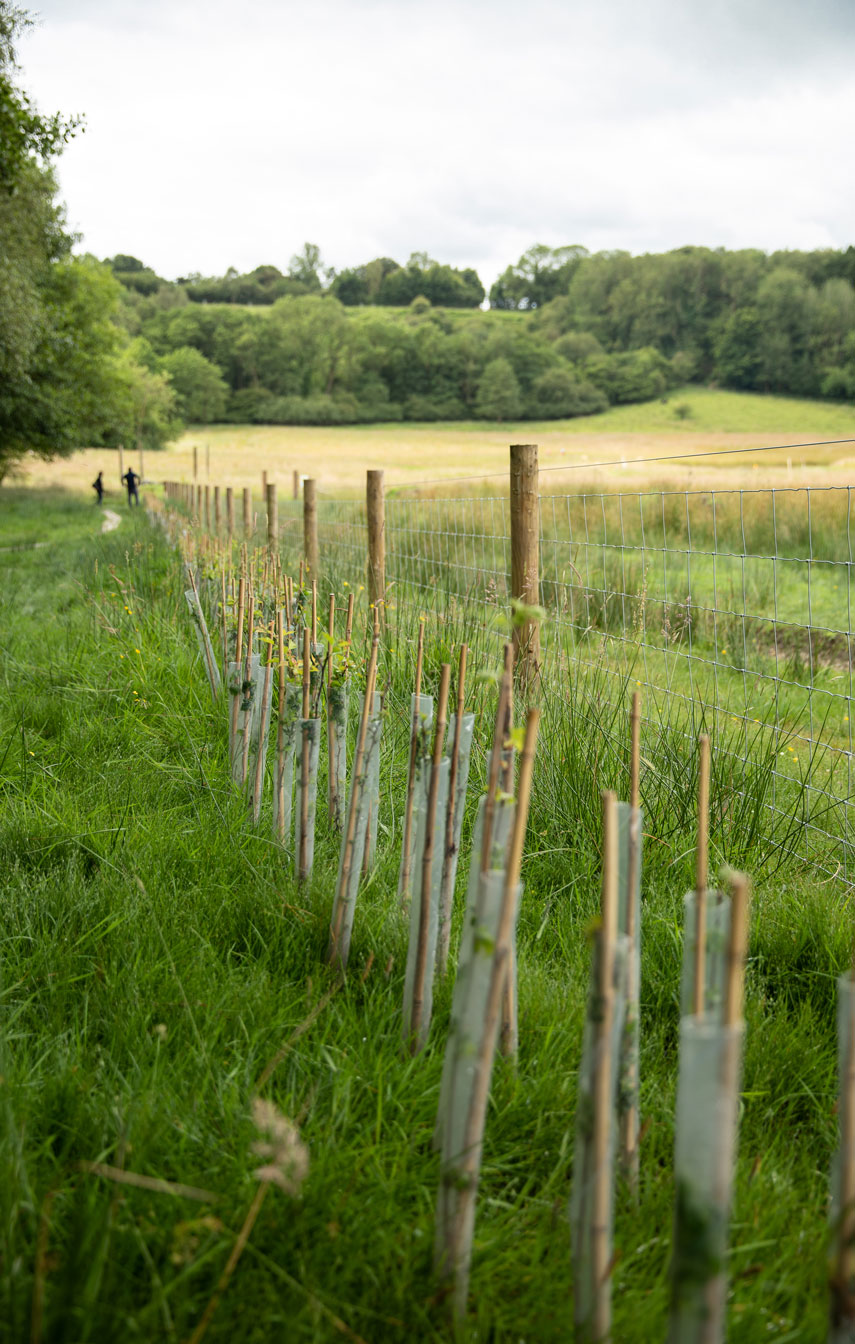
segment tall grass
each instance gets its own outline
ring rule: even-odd
[[[272,1190],[208,1333],[211,1340],[447,1339],[446,1310],[429,1270],[438,1165],[431,1146],[451,988],[438,987],[430,1045],[415,1061],[400,1054],[400,1009],[406,933],[395,896],[418,610],[403,602],[392,612],[378,680],[388,691],[382,757],[380,863],[360,894],[347,984],[337,990],[323,963],[339,844],[320,816],[313,881],[298,889],[264,821],[257,832],[229,779],[225,722],[210,700],[174,558],[140,517],[108,537],[91,537],[94,520],[82,504],[61,546],[13,555],[0,598],[3,693],[0,699],[0,857],[5,875],[0,934],[0,1339],[30,1340],[34,1303],[41,1303],[40,1338],[56,1342],[187,1338],[209,1299],[254,1195],[250,1096],[267,1063],[290,1041],[263,1092],[300,1124],[311,1167],[298,1204]],[[603,687],[566,678],[548,686],[526,858],[520,931],[520,1053],[518,1069],[497,1065],[486,1134],[467,1338],[564,1340],[573,1320],[567,1220],[575,1092],[589,954],[586,933],[598,905],[599,788],[627,790],[628,723]],[[848,914],[833,890],[785,859],[758,806],[769,772],[762,737],[741,779],[713,777],[712,860],[737,862],[758,874],[749,962],[747,1060],[731,1271],[731,1339],[823,1340],[826,1173],[834,1140],[834,978],[849,960]],[[646,1122],[638,1206],[617,1191],[614,1337],[630,1342],[662,1337],[666,1309],[682,894],[691,881],[695,755],[666,718],[647,731],[642,749],[645,846],[642,997],[642,1117]],[[464,636],[469,640],[477,736],[471,797],[481,788],[494,686],[477,673],[498,668],[503,616],[499,606],[484,620],[474,595],[446,603],[436,593],[429,615],[424,690],[436,693],[440,665]],[[112,1183],[80,1168],[88,1161],[197,1186],[219,1196],[207,1203]],[[20,504],[43,529],[52,515],[42,497]],[[360,593],[357,648],[366,653],[366,602]],[[464,863],[473,816],[470,802],[464,826]]]

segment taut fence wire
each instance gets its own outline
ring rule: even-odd
[[[762,761],[767,779],[761,807],[783,850],[850,884],[855,879],[852,802],[853,700],[853,504],[851,487],[778,487],[760,489],[609,491],[540,495],[540,600],[548,615],[542,630],[544,676],[587,683],[597,697],[621,705],[631,689],[642,688],[647,731],[695,740],[701,730],[715,734],[719,766],[736,796],[747,771]],[[499,494],[467,498],[386,498],[386,590],[390,612],[411,608],[438,613],[465,609],[467,625],[476,625],[497,650],[508,629],[511,550],[509,497]],[[318,539],[323,568],[365,583],[367,531],[363,501],[318,500]],[[297,502],[282,508],[282,541],[300,550],[302,515]]]

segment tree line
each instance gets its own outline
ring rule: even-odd
[[[108,268],[92,258],[71,255],[74,242],[57,199],[51,164],[66,142],[82,128],[77,120],[39,113],[17,80],[16,41],[30,22],[28,14],[0,0],[0,482],[13,464],[30,451],[48,458],[87,444],[143,443],[158,447],[180,427],[177,398],[165,371],[142,361],[121,317],[123,289]]]
[[[692,380],[738,389],[855,400],[855,249],[772,252],[685,247],[636,257],[624,252],[590,254],[581,246],[531,248],[495,280],[484,312],[485,290],[475,270],[443,265],[419,251],[402,264],[384,257],[338,273],[324,265],[318,246],[307,242],[283,273],[271,264],[213,279],[195,275],[168,282],[138,258],[122,253],[105,262],[74,254],[50,165],[79,126],[77,121],[40,114],[16,80],[15,41],[29,17],[5,0],[0,0],[0,477],[29,450],[48,457],[85,445],[161,446],[187,423],[232,422],[327,424],[392,421],[555,419],[597,413],[610,405],[650,400]]]
[[[493,284],[490,311],[434,303],[422,292],[395,306],[376,300],[386,280],[402,272],[414,288],[437,267],[422,254],[406,268],[385,271],[382,259],[358,270],[370,276],[374,300],[347,302],[357,291],[321,273],[320,252],[308,243],[284,277],[292,287],[263,305],[198,301],[186,285],[162,283],[147,291],[125,283],[124,318],[148,367],[169,373],[182,413],[192,421],[329,424],[379,420],[548,419],[596,413],[613,404],[649,400],[691,381],[738,389],[840,399],[855,399],[855,250],[773,253],[689,247],[635,257],[621,252],[588,255],[583,248],[532,248]]]

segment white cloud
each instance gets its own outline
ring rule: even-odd
[[[486,284],[533,241],[652,251],[689,242],[731,246],[847,246],[855,195],[848,167],[855,97],[851,78],[855,9],[848,0],[745,0],[713,6],[666,0],[646,4],[536,0],[525,10],[504,0],[399,0],[395,3],[321,0],[312,5],[255,0],[243,4],[47,0],[43,25],[22,42],[23,80],[45,110],[84,111],[88,128],[60,160],[59,177],[71,221],[97,255],[131,251],[169,277],[195,270],[211,274],[271,261],[282,267],[308,237],[338,269],[383,254],[403,260],[416,248],[453,263],[477,266]]]

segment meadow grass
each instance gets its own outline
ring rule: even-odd
[[[612,408],[603,414],[560,421],[421,423],[404,422],[340,427],[214,425],[192,427],[164,452],[145,454],[145,477],[150,480],[193,480],[193,446],[198,452],[199,481],[254,488],[259,500],[262,470],[288,495],[293,469],[316,479],[322,496],[335,497],[364,491],[366,469],[383,467],[388,488],[413,487],[426,479],[430,495],[437,480],[489,473],[493,478],[483,486],[467,482],[464,492],[507,490],[508,444],[518,442],[539,444],[541,467],[563,469],[542,476],[541,490],[563,493],[583,482],[637,490],[662,481],[678,486],[846,483],[855,459],[855,443],[793,451],[759,452],[771,444],[855,438],[855,410],[848,405],[690,386],[673,392],[664,400]],[[66,461],[25,460],[21,465],[22,481],[36,486],[58,485],[87,492],[98,470],[103,470],[108,491],[122,498],[116,452],[85,448]],[[735,457],[691,459],[692,454],[736,447],[753,450]],[[669,464],[633,465],[634,461],[666,453],[681,459]],[[610,471],[595,470],[589,465],[600,461],[623,463]],[[136,453],[125,457],[139,467]]]
[[[292,1042],[263,1092],[299,1123],[312,1158],[300,1199],[272,1190],[209,1331],[210,1340],[448,1339],[451,1332],[430,1271],[438,1164],[431,1147],[451,987],[439,989],[429,1048],[414,1060],[400,1053],[400,1012],[407,934],[395,900],[417,611],[403,602],[391,616],[379,677],[389,705],[383,743],[379,864],[359,895],[348,982],[338,990],[323,961],[339,845],[321,817],[312,883],[300,889],[270,835],[269,814],[256,832],[229,781],[224,710],[212,704],[183,597],[179,563],[144,516],[127,516],[116,534],[97,536],[94,508],[57,494],[16,492],[16,517],[46,530],[55,514],[65,532],[51,549],[11,553],[0,600],[3,694],[0,706],[2,917],[0,1076],[0,1338],[67,1342],[187,1338],[210,1297],[256,1189],[250,1099],[267,1061]],[[518,1070],[500,1062],[494,1076],[477,1213],[471,1306],[462,1339],[559,1341],[572,1331],[572,1281],[566,1208],[571,1175],[575,1096],[590,954],[587,933],[599,906],[599,789],[628,790],[627,718],[595,683],[546,686],[519,927],[521,1045]],[[834,977],[850,961],[851,915],[838,887],[819,884],[811,867],[777,861],[751,811],[768,786],[769,759],[758,751],[740,782],[745,812],[736,818],[725,771],[713,768],[712,859],[742,864],[756,876],[748,975],[746,1061],[731,1256],[730,1336],[735,1342],[824,1340],[827,1175],[836,1132]],[[672,1155],[683,891],[691,884],[696,759],[678,725],[664,721],[643,740],[644,867],[641,1105],[645,1127],[638,1206],[617,1188],[614,1338],[631,1342],[663,1337],[673,1194]],[[496,664],[497,644],[473,628],[472,685],[478,727],[459,887],[463,884],[475,795],[483,781],[493,686],[476,675]],[[473,623],[462,601],[429,619],[426,689],[435,691],[440,666]],[[216,1199],[198,1201],[116,1184],[80,1169],[95,1161],[211,1191]],[[364,654],[365,598],[359,595],[357,645]]]

